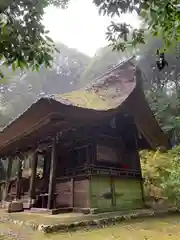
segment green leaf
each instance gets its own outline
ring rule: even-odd
[[[141,6],[140,5],[141,9],[147,10],[150,6],[150,5],[147,1],[140,4],[142,5]]]
[[[154,22],[155,20],[156,22],[158,15],[157,17],[157,12],[153,9],[151,7],[150,11],[150,15]]]
[[[16,69],[16,62],[13,62],[12,65],[12,70],[15,71]]]
[[[35,65],[36,68],[37,73],[39,70],[39,65],[37,63],[36,66]]]

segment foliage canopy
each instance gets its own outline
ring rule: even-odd
[[[64,9],[68,6],[70,0],[2,0],[0,3],[0,35],[1,39],[0,44],[0,56],[1,64],[12,65],[12,69],[21,68],[31,68],[34,70],[38,70],[43,63],[47,67],[51,66],[52,54],[54,50],[54,45],[52,40],[48,37],[48,33],[42,23],[42,19],[45,8],[51,5],[58,6]],[[114,50],[125,50],[128,44],[135,46],[140,43],[145,43],[145,31],[148,29],[155,36],[161,36],[165,42],[166,46],[170,46],[172,42],[180,40],[180,9],[178,4],[179,0],[130,0],[126,1],[116,0],[92,0],[99,10],[99,13],[110,16],[116,16],[120,17],[122,13],[136,12],[143,20],[147,28],[139,29],[134,29],[125,23],[120,23],[112,22],[107,31],[107,37]]]
[[[110,26],[108,27],[107,38],[116,50],[125,50],[127,44],[132,44],[130,45],[135,46],[139,43],[145,43],[144,35],[146,30],[150,31],[153,36],[158,36],[162,37],[167,48],[173,43],[180,41],[180,8],[178,0],[129,0],[125,1],[117,0],[111,0],[107,1],[103,0],[93,0],[99,9],[99,13],[110,16],[116,16],[120,17],[121,13],[135,12],[144,22],[145,28],[141,29],[132,29],[132,26],[125,23],[120,23],[112,22]]]
[[[0,56],[1,64],[8,66],[12,65],[13,71],[17,68],[32,68],[32,70],[38,70],[43,63],[48,68],[51,64],[52,58],[52,54],[54,50],[54,44],[52,40],[48,37],[48,33],[42,23],[42,19],[44,12],[45,8],[51,5],[60,6],[58,7],[65,8],[67,5],[68,0],[2,0],[0,3]]]

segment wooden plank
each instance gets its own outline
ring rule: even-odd
[[[97,161],[103,162],[107,162],[115,164],[115,163],[119,163],[121,161],[118,156],[118,149],[114,147],[114,148],[107,146],[103,145],[99,145],[98,143],[97,148]]]
[[[57,207],[70,207],[74,206],[72,204],[72,195],[73,197],[72,190],[72,178],[68,178],[70,179],[63,180],[59,182],[56,182],[55,187],[56,185],[56,189],[55,190],[57,194],[56,201]]]
[[[52,209],[53,205],[54,189],[55,191],[54,187],[55,183],[56,167],[57,162],[56,149],[57,142],[56,141],[56,137],[53,138],[53,139],[51,155],[51,161],[50,176],[49,183],[48,200],[48,206],[47,204],[48,209]]]
[[[31,199],[35,198],[35,188],[36,172],[38,160],[38,153],[36,152],[34,152],[34,154],[32,162],[32,169],[30,182],[29,193],[29,198]]]
[[[110,177],[108,176],[92,176],[91,179],[91,208],[97,208],[101,210],[102,212],[108,210],[113,210],[112,205],[112,194],[110,181]]]
[[[86,208],[90,207],[89,190],[89,179],[85,178],[83,180],[83,178],[81,179],[74,179],[74,206],[72,207],[81,208]]]

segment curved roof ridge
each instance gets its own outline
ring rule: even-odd
[[[101,80],[103,77],[112,72],[120,67],[121,67],[125,64],[132,61],[135,57],[133,56],[125,60],[111,68],[109,70],[95,78],[92,82],[85,87],[86,90],[87,88],[92,86],[93,85],[99,81],[97,80]],[[134,62],[133,65],[135,65]]]

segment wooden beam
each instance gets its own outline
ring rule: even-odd
[[[57,113],[52,113],[47,116],[28,129],[11,138],[6,142],[1,145],[0,144],[0,148],[1,152],[7,152],[10,146],[11,151],[12,149],[12,145],[15,149],[16,144],[17,146],[21,146],[21,150],[25,151],[24,150],[28,144],[34,143],[38,138],[39,140],[39,136],[45,137],[48,134],[46,133],[52,132],[53,135],[57,130],[56,128],[60,127],[64,128],[64,124],[65,126],[67,123],[67,121],[61,120],[60,117],[57,116]]]
[[[50,174],[49,183],[48,200],[48,206],[47,204],[48,209],[52,209],[53,207],[54,190],[55,190],[54,186],[55,182],[56,172],[56,166],[57,162],[56,147],[57,143],[56,141],[56,137],[53,138],[53,139],[51,155],[51,161]]]
[[[29,196],[30,200],[35,198],[35,188],[36,174],[38,159],[38,152],[34,152],[33,158],[32,161],[31,176],[30,183],[29,192]]]
[[[22,160],[19,156],[18,167],[17,176],[16,191],[16,199],[20,199],[20,183],[22,176]]]

